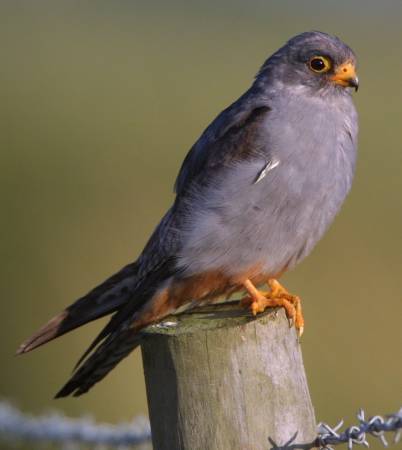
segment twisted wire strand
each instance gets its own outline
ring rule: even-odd
[[[0,402],[0,440],[25,441],[36,441],[58,443],[62,445],[71,443],[100,446],[104,445],[116,448],[125,448],[146,443],[151,440],[151,432],[148,420],[144,417],[138,417],[129,422],[116,425],[97,423],[90,417],[75,419],[68,418],[58,413],[53,413],[38,417],[23,414],[18,409],[6,402]],[[298,449],[307,450],[318,447],[324,450],[333,450],[334,446],[347,443],[348,450],[352,450],[354,445],[370,446],[367,440],[369,435],[380,440],[384,447],[389,446],[384,433],[394,432],[393,440],[395,444],[399,442],[402,434],[402,407],[398,412],[384,417],[379,415],[374,416],[366,420],[364,410],[360,409],[357,415],[359,424],[348,427],[344,431],[340,431],[344,423],[342,419],[334,428],[323,422],[318,425],[318,436],[313,442],[300,444],[295,442],[297,437],[297,432],[284,445],[277,445],[270,437],[270,441],[273,450],[293,450]]]
[[[105,445],[115,447],[125,447],[137,445],[150,441],[151,432],[148,420],[144,417],[136,418],[130,422],[115,425],[96,423],[89,417],[74,419],[68,418],[58,413],[53,413],[38,417],[23,414],[16,408],[5,402],[0,402],[0,439],[12,441],[35,441],[59,443],[67,443],[71,442],[95,445]]]
[[[380,440],[384,447],[388,447],[388,443],[385,437],[385,432],[395,432],[393,440],[394,444],[399,443],[402,432],[402,408],[396,413],[385,416],[385,418],[379,415],[374,416],[367,420],[365,418],[365,410],[361,409],[356,413],[360,424],[351,426],[342,432],[338,432],[343,425],[343,419],[336,426],[332,428],[326,423],[320,423],[318,426],[318,434],[317,443],[320,448],[328,450],[332,450],[333,446],[347,442],[348,450],[351,450],[355,444],[370,447],[367,440],[368,434]]]

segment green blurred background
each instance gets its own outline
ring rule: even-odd
[[[147,411],[140,355],[137,351],[90,393],[78,399],[52,400],[53,393],[64,383],[77,359],[103,324],[95,323],[24,357],[13,357],[18,344],[58,311],[137,256],[157,222],[172,200],[172,184],[184,155],[211,119],[247,88],[262,61],[291,36],[305,30],[317,29],[338,35],[358,53],[361,87],[355,98],[360,115],[360,155],[354,188],[335,224],[311,256],[284,280],[289,288],[303,296],[307,325],[302,347],[317,419],[333,423],[343,416],[349,424],[359,406],[365,407],[371,414],[392,412],[402,405],[402,194],[402,2],[396,1],[247,1],[55,1],[28,1],[2,0],[0,4],[1,250],[1,396],[34,413],[56,408],[72,416],[90,413],[100,420],[118,422]]]

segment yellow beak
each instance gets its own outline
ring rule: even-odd
[[[331,78],[332,81],[337,84],[346,87],[354,87],[356,92],[358,90],[359,82],[354,64],[348,61],[336,68],[335,74]]]

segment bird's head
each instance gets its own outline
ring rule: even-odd
[[[291,39],[265,62],[257,76],[256,83],[262,85],[267,84],[271,85],[280,84],[290,86],[304,86],[310,88],[314,91],[326,92],[330,91],[347,92],[353,87],[356,91],[358,87],[358,80],[356,72],[356,57],[352,50],[338,38],[321,32],[314,31],[300,34]]]

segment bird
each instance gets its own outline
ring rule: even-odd
[[[118,363],[140,345],[145,327],[161,321],[168,316],[200,304],[211,303],[235,293],[244,293],[240,304],[255,315],[270,307],[283,307],[300,335],[305,329],[300,297],[289,292],[277,281],[283,273],[293,268],[308,255],[336,216],[352,185],[357,155],[358,119],[352,96],[359,86],[354,52],[339,38],[320,31],[307,31],[292,37],[264,62],[247,91],[217,116],[205,130],[186,155],[175,182],[175,197],[172,205],[158,224],[137,260],[129,264],[58,314],[19,347],[17,353],[22,354],[89,322],[107,315],[112,317],[79,360],[71,377],[55,397],[84,394],[111,371]],[[269,285],[269,291],[260,290],[263,285]]]

